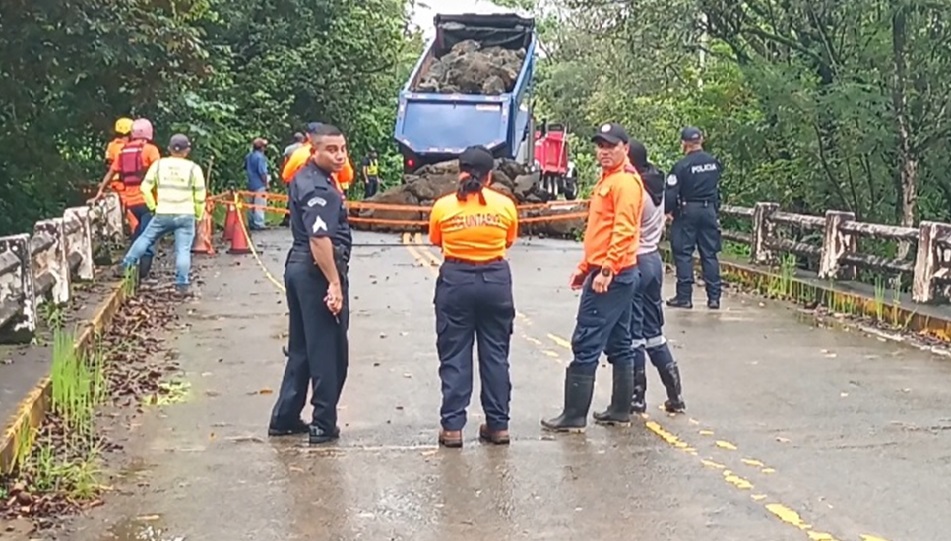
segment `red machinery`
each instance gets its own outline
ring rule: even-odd
[[[543,121],[541,130],[535,132],[535,164],[540,174],[541,188],[554,199],[563,194],[567,200],[574,200],[577,196],[577,183],[574,177],[574,168],[569,159],[569,147],[567,139],[567,128],[561,124],[549,124]]]

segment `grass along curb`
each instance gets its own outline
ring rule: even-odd
[[[55,374],[55,370],[74,370],[76,365],[70,364],[64,366],[64,362],[69,363],[69,354],[58,363],[55,357],[51,363],[50,373],[43,377],[20,403],[15,413],[5,424],[0,445],[0,474],[9,474],[32,452],[35,433],[42,424],[51,408],[53,395],[52,387],[54,377],[68,376],[64,373]],[[77,328],[77,333],[71,348],[60,343],[58,347],[69,350],[74,359],[88,360],[97,356],[96,350],[96,338],[111,321],[130,292],[128,281],[124,280],[115,284],[90,320]],[[56,335],[61,341],[69,335],[58,333]],[[54,342],[51,352],[56,353],[58,345]]]

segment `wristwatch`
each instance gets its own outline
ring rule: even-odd
[[[600,273],[603,277],[608,277],[612,275],[612,270],[606,267],[602,267]]]

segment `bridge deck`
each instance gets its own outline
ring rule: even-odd
[[[951,362],[901,345],[800,322],[789,308],[739,296],[726,297],[723,311],[668,312],[668,334],[683,372],[688,415],[669,417],[657,409],[663,392],[655,372],[649,374],[650,418],[624,430],[590,425],[586,435],[550,437],[539,430],[538,419],[558,412],[577,298],[564,284],[579,255],[577,244],[540,240],[520,243],[512,252],[519,316],[513,341],[512,446],[505,448],[479,446],[474,433],[481,419],[476,391],[463,451],[436,449],[439,397],[431,300],[438,254],[425,246],[365,246],[400,241],[395,237],[360,232],[352,270],[352,363],[341,412],[342,440],[333,449],[311,450],[304,441],[270,441],[263,435],[283,366],[285,307],[281,296],[249,256],[218,255],[218,264],[206,272],[202,298],[187,306],[190,329],[173,339],[192,387],[189,400],[146,415],[125,444],[130,463],[106,504],[78,523],[74,540],[100,540],[108,527],[116,539],[256,540],[335,539],[479,540],[483,539],[716,540],[777,541],[811,539],[928,540],[945,539],[951,517],[936,511],[951,506],[947,482],[951,475]],[[264,261],[279,280],[287,241],[286,230],[255,235]],[[605,406],[610,392],[610,372],[601,369],[594,405]]]

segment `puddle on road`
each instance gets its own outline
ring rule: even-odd
[[[161,525],[162,515],[147,515],[122,520],[110,527],[104,535],[100,537],[100,541],[186,541],[184,536],[175,536],[167,532]]]

